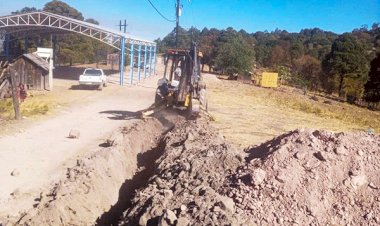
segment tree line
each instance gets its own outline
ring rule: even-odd
[[[369,102],[376,103],[380,102],[380,77],[379,73],[380,33],[379,23],[375,23],[369,28],[365,25],[352,31],[340,35],[332,32],[322,30],[318,28],[306,29],[293,33],[278,29],[272,32],[264,31],[249,33],[243,30],[237,31],[230,27],[226,29],[206,28],[199,30],[194,27],[187,29],[179,28],[179,48],[185,49],[189,48],[192,41],[197,42],[203,54],[202,62],[202,70],[206,64],[210,70],[219,71],[230,75],[234,74],[247,75],[259,67],[278,72],[283,82],[289,85],[305,88],[311,90],[338,94],[351,100],[357,100],[364,99]],[[90,38],[75,34],[58,35],[56,55],[59,64],[92,63],[104,58],[107,53],[115,52],[115,50],[105,44]],[[85,19],[80,11],[59,0],[54,0],[45,4],[42,10],[95,24],[99,24],[94,18]],[[163,38],[155,40],[158,45],[158,51],[162,53],[167,49],[175,47],[175,29]],[[29,35],[29,49],[34,49],[38,46],[50,47],[50,36],[42,35]],[[22,53],[25,46],[25,41],[21,38],[12,43],[11,48],[16,55]],[[11,14],[23,13],[40,10],[33,7],[26,7]]]
[[[177,47],[187,49],[192,41],[197,42],[203,54],[202,67],[207,64],[210,70],[219,71],[229,74],[249,75],[256,67],[279,72],[284,83],[316,91],[322,91],[330,94],[337,93],[341,98],[345,97],[353,101],[364,98],[367,102],[379,102],[380,95],[379,70],[370,68],[377,66],[380,50],[380,28],[378,23],[374,23],[371,28],[365,26],[340,35],[329,31],[325,31],[318,28],[304,29],[297,33],[291,33],[284,30],[277,29],[271,32],[265,31],[260,31],[253,33],[249,33],[243,30],[237,31],[230,27],[226,29],[220,30],[215,28],[198,30],[195,26],[188,29],[179,28],[179,45]],[[175,48],[175,29],[170,33],[163,38],[156,40],[159,52],[163,53],[169,48]]]

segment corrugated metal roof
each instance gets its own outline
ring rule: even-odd
[[[28,54],[23,54],[22,57],[24,57],[28,59],[37,66],[38,66],[48,72],[49,70],[49,63],[42,58],[36,55],[37,54],[30,53]]]

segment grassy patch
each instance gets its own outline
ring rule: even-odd
[[[13,113],[13,104],[11,99],[7,99],[3,100],[0,100],[0,117],[3,118],[7,119],[10,118],[12,113]]]
[[[304,95],[303,91],[289,87],[281,87],[277,89],[270,89],[244,84],[234,81],[215,80],[209,79],[207,82],[208,87],[209,111],[216,119],[213,124],[227,137],[236,144],[243,147],[247,145],[257,144],[288,131],[298,128],[307,128],[324,129],[334,131],[366,131],[370,128],[374,129],[376,133],[380,133],[380,112],[370,110],[346,103],[335,101],[327,97],[312,94]]]
[[[246,92],[240,92],[241,95],[250,97],[250,101],[258,105],[265,105],[271,108],[281,109],[281,111],[286,111],[290,109],[309,114],[325,119],[332,119],[336,120],[365,129],[368,128],[372,128],[376,131],[380,131],[380,111],[373,111],[347,103],[343,103],[335,101],[328,101],[332,104],[323,103],[328,99],[322,97],[318,97],[318,102],[309,98],[313,95],[304,95],[298,92],[295,89],[287,87],[283,87],[279,90],[273,89],[268,89],[252,86],[246,86],[242,87],[240,84],[240,91],[244,90]],[[223,89],[227,91],[232,89]],[[232,95],[236,97],[236,93]]]
[[[46,103],[45,103],[27,102],[21,106],[21,114],[28,117],[33,116],[46,114],[49,110],[49,105]]]
[[[21,115],[23,116],[30,117],[47,114],[46,113],[52,108],[52,103],[46,100],[43,100],[43,97],[36,97],[32,98],[27,98],[26,101],[20,104]],[[6,99],[4,100],[0,100],[0,117],[4,119],[9,119],[7,120],[14,118],[14,109],[12,99]]]

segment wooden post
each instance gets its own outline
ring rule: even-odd
[[[15,77],[17,72],[14,70],[13,69],[13,73],[11,69],[9,69],[9,70],[11,81],[12,96],[14,109],[15,113],[15,118],[16,120],[20,120],[21,118],[20,108],[19,101],[17,95],[17,86]]]

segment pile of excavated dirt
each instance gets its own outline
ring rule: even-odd
[[[131,207],[125,211],[118,225],[323,225],[380,225],[380,220],[380,144],[380,136],[363,133],[336,133],[314,130],[296,130],[280,136],[259,146],[252,147],[240,152],[226,142],[206,121],[188,121],[178,125],[174,130],[166,135],[163,155],[156,162],[154,175],[145,188],[136,191]]]
[[[225,183],[226,175],[233,173],[243,159],[233,147],[225,142],[224,138],[218,134],[216,130],[207,124],[201,123],[194,121],[185,121],[182,123],[177,124],[173,131],[169,132],[163,140],[165,143],[165,149],[163,154],[156,162],[157,167],[154,176],[150,178],[148,185],[143,190],[138,190],[135,197],[132,201],[132,207],[125,212],[123,219],[119,224],[136,225],[189,225],[198,224],[205,225],[214,223],[223,224],[228,224],[236,216],[234,208],[234,203],[232,199],[218,194],[217,190]],[[215,215],[215,212],[210,210],[220,208],[219,215]]]

